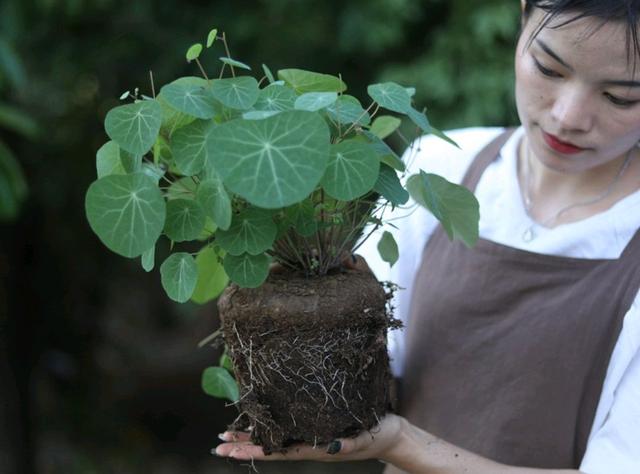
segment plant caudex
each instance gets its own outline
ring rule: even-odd
[[[370,85],[367,90],[371,102],[365,109],[358,99],[346,93],[347,86],[339,77],[296,69],[278,70],[276,78],[264,64],[260,81],[249,75],[236,75],[235,68],[250,69],[230,56],[225,36],[212,29],[206,41],[207,48],[220,38],[226,51],[218,78],[209,79],[198,59],[204,47],[194,44],[186,54],[188,62],[195,61],[204,77],[182,77],[162,87],[155,97],[126,93],[120,98],[134,102],[110,109],[104,122],[109,141],[97,151],[97,180],[90,185],[86,195],[86,214],[91,227],[108,249],[128,258],[141,257],[143,269],[150,271],[154,266],[156,244],[163,235],[171,242],[171,250],[188,241],[200,242],[199,252],[175,251],[160,266],[161,282],[171,300],[203,303],[218,296],[230,280],[243,287],[257,287],[265,281],[272,261],[316,275],[326,274],[362,243],[364,229],[382,226],[385,206],[402,206],[411,197],[438,217],[450,238],[459,238],[470,247],[478,238],[478,204],[471,192],[436,175],[421,172],[408,178],[404,188],[398,175],[404,173],[404,164],[383,139],[396,132],[404,116],[415,124],[417,131],[447,137],[430,125],[425,114],[412,106],[413,89],[390,82]],[[378,247],[383,259],[392,264],[398,259],[398,248],[390,232],[384,233]],[[227,388],[218,391],[231,399]],[[394,114],[379,115],[382,108]]]

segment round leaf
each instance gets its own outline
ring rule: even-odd
[[[377,136],[378,138],[383,139],[387,137],[397,130],[401,124],[401,120],[395,117],[391,116],[378,116],[374,121],[370,128],[370,132]]]
[[[213,97],[229,108],[240,110],[246,110],[252,107],[258,99],[259,89],[257,81],[253,77],[245,76],[232,78],[214,80],[211,87],[211,93]]]
[[[268,277],[271,260],[266,254],[260,254],[255,256],[247,254],[244,254],[239,256],[227,255],[224,260],[224,268],[231,281],[235,282],[240,286],[246,288],[255,288],[261,285]]]
[[[326,111],[333,120],[343,124],[348,124],[357,123],[361,125],[368,125],[371,119],[369,113],[364,110],[359,102],[355,97],[348,95],[341,95],[336,102],[328,107]]]
[[[182,199],[175,199],[167,202],[167,212],[164,232],[172,241],[179,242],[197,239],[205,225],[205,214],[200,204],[196,200]]]
[[[195,261],[191,255],[187,253],[176,253],[169,256],[163,263],[160,268],[161,278],[162,285],[169,297],[176,302],[183,303],[189,300],[193,293],[197,282],[197,266]]]
[[[126,175],[111,175],[100,179],[91,184],[86,194],[85,207],[88,220],[91,227],[105,245],[114,252],[129,258],[137,257],[154,245],[161,233],[165,220],[165,202],[159,189],[153,179],[141,173]]]
[[[127,174],[120,159],[120,149],[115,141],[109,141],[102,146],[98,151],[96,157],[96,161],[97,177],[100,178],[114,174]]]
[[[196,199],[201,205],[206,215],[210,217],[218,228],[223,230],[229,229],[231,222],[232,210],[230,198],[222,182],[217,176],[214,175],[200,182],[197,190]]]
[[[274,222],[270,212],[254,208],[250,208],[233,217],[231,224],[228,230],[219,230],[216,234],[216,242],[231,255],[240,255],[244,253],[248,253],[252,255],[257,255],[271,248],[276,237],[277,231],[277,226]]]
[[[191,176],[200,172],[203,168],[209,159],[208,154],[210,150],[206,145],[207,140],[209,135],[216,125],[213,121],[198,120],[178,130],[174,134],[171,141],[171,148],[176,167],[184,176]]]
[[[278,85],[271,85],[260,91],[258,99],[254,105],[254,109],[266,111],[283,111],[293,109],[296,101],[296,96],[292,89],[286,86]]]
[[[363,195],[372,189],[378,177],[379,169],[379,160],[375,152],[368,144],[351,141],[346,141],[331,146],[330,159],[324,176],[320,182],[329,195],[337,199],[346,201],[355,199]]]
[[[370,85],[367,90],[370,97],[382,107],[395,112],[406,113],[411,109],[411,98],[406,89],[395,83],[391,82]]]
[[[380,255],[383,261],[388,262],[392,266],[396,263],[399,257],[399,253],[397,244],[393,236],[389,231],[385,231],[377,246]]]
[[[199,57],[203,49],[203,48],[202,44],[198,43],[191,45],[186,54],[186,58],[188,62],[190,62]]]
[[[218,107],[210,89],[195,81],[178,80],[162,87],[160,94],[170,106],[179,111],[197,118],[204,119],[211,119],[218,113]]]
[[[283,80],[293,88],[296,92],[300,94],[308,92],[344,92],[347,88],[346,84],[339,78],[334,76],[298,69],[284,69],[278,71],[278,78]]]
[[[409,194],[403,187],[394,169],[385,164],[381,164],[378,179],[373,189],[389,201],[392,205],[396,206],[404,204],[409,200]]]
[[[208,35],[206,44],[207,48],[210,48],[215,41],[217,37],[217,29],[212,29],[209,33]]]
[[[220,261],[218,254],[211,246],[207,246],[200,251],[196,258],[197,271],[198,275],[197,279],[197,283],[193,294],[191,300],[198,304],[203,304],[218,297],[227,285],[229,280]]]
[[[230,65],[228,66],[236,67],[247,70],[251,70],[251,67],[246,64],[228,57],[220,57],[219,59],[225,64]]]
[[[303,94],[296,99],[294,106],[295,109],[300,110],[305,110],[313,112],[323,109],[335,103],[338,97],[336,92],[311,92]]]
[[[209,367],[203,372],[202,379],[202,388],[205,393],[211,396],[218,398],[227,399],[233,402],[239,401],[239,391],[237,383],[227,370],[221,367]]]
[[[303,199],[313,191],[324,173],[329,153],[329,131],[325,122],[318,114],[304,111],[286,111],[267,119],[256,121],[237,120],[219,125],[211,134],[208,144],[211,148],[213,165],[228,189],[241,196],[256,206],[267,208],[278,208],[290,205]]]
[[[113,140],[123,149],[137,156],[142,156],[150,149],[155,142],[159,132],[162,119],[162,108],[155,100],[145,100],[140,102],[116,107],[109,111],[105,119],[105,128],[108,135]]]
[[[479,206],[474,194],[462,185],[453,184],[440,176],[422,172],[418,174],[411,176],[407,182],[407,188],[412,198],[431,212],[442,224],[450,239],[458,238],[469,247],[473,246],[478,240]]]

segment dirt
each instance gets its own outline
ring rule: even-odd
[[[281,451],[295,443],[322,445],[340,437],[354,436],[364,430],[371,430],[390,408],[390,390],[391,382],[386,345],[387,330],[398,323],[388,315],[386,291],[372,274],[354,270],[343,270],[321,277],[308,278],[294,273],[272,274],[264,285],[256,289],[227,288],[218,303],[222,322],[223,335],[234,364],[235,375],[240,387],[239,416],[233,429],[251,429],[251,441],[262,446],[266,453]]]

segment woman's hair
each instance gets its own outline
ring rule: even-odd
[[[588,17],[598,19],[601,26],[610,22],[616,22],[626,25],[626,44],[628,59],[633,61],[635,73],[636,62],[640,53],[640,40],[638,31],[640,20],[640,0],[525,0],[523,17],[526,22],[535,7],[545,12],[544,17],[531,36],[530,43],[544,27],[558,28],[570,24],[577,20]],[[560,22],[550,27],[550,23],[560,15],[568,15]]]

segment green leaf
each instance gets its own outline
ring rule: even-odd
[[[186,176],[192,176],[198,173],[203,169],[210,159],[209,154],[210,150],[206,145],[208,138],[212,131],[216,126],[215,122],[211,121],[198,120],[176,131],[173,136],[171,143],[171,149],[175,164],[180,173]]]
[[[215,41],[217,37],[217,29],[212,29],[209,33],[207,38],[206,47],[209,48],[210,48]]]
[[[125,150],[120,150],[120,158],[122,166],[125,171],[125,173],[129,174],[136,173],[142,171],[142,155],[135,155],[130,153]]]
[[[291,226],[293,226],[297,233],[305,237],[308,237],[314,234],[318,229],[318,223],[315,218],[315,210],[313,205],[310,201],[306,200],[285,209],[286,220],[285,224],[287,229]]]
[[[368,145],[360,142],[350,141],[344,141],[338,144],[331,146],[329,163],[321,183],[323,187],[329,195],[337,199],[346,201],[356,199],[371,190],[376,182],[379,171],[379,160],[373,149]]]
[[[364,126],[369,125],[371,118],[369,113],[364,110],[357,98],[349,95],[342,95],[338,97],[337,101],[328,107],[326,111],[330,118],[335,121],[344,124],[348,124],[357,123]]]
[[[197,270],[198,274],[197,283],[193,294],[191,300],[198,304],[203,304],[216,298],[220,295],[227,285],[229,279],[225,272],[217,252],[210,246],[205,246],[198,254],[196,258]]]
[[[246,288],[255,288],[261,285],[267,278],[271,261],[270,257],[264,253],[257,255],[244,254],[239,256],[230,255],[226,255],[224,259],[224,268],[231,281],[235,282],[240,286]]]
[[[157,96],[156,101],[161,105],[162,111],[162,116],[161,133],[170,138],[176,130],[191,123],[196,120],[196,117],[185,113],[178,110],[169,104],[161,93]],[[193,79],[200,79],[198,78],[190,78]]]
[[[278,111],[293,110],[296,100],[296,96],[293,90],[287,86],[275,85],[271,85],[259,91],[258,99],[254,105],[254,109],[261,111]]]
[[[232,208],[230,198],[221,180],[215,175],[214,175],[200,182],[197,190],[196,199],[201,205],[204,210],[206,215],[210,217],[220,230],[228,230],[231,224]]]
[[[400,181],[395,170],[385,164],[381,164],[378,179],[373,189],[389,201],[392,205],[396,206],[405,204],[409,198],[409,193],[405,190]]]
[[[145,271],[149,272],[153,270],[155,262],[155,244],[142,254],[141,261],[142,266]]]
[[[143,156],[155,142],[159,132],[162,119],[162,108],[155,100],[145,100],[140,102],[116,107],[109,111],[105,119],[105,128],[108,135],[113,140],[124,150],[136,156]]]
[[[411,108],[411,98],[404,87],[392,82],[388,82],[378,84],[370,85],[367,90],[370,97],[382,107],[395,112],[402,113],[407,113]]]
[[[421,172],[410,177],[407,183],[407,188],[412,198],[432,213],[442,224],[450,239],[459,238],[468,247],[474,246],[478,239],[479,207],[478,203],[472,192],[462,186],[451,183],[438,175]]]
[[[295,109],[300,110],[305,110],[314,112],[325,108],[336,102],[338,97],[336,92],[311,92],[303,94],[296,99],[294,106]]]
[[[218,113],[219,108],[209,88],[202,85],[200,81],[186,80],[192,78],[182,78],[162,87],[160,94],[169,105],[175,109],[185,114],[202,119],[211,119]]]
[[[256,206],[273,209],[287,206],[303,199],[313,191],[324,173],[328,158],[330,134],[326,123],[318,114],[304,111],[286,111],[267,119],[256,121],[236,120],[219,125],[211,134],[208,144],[212,151],[213,166],[229,190],[241,196]]]
[[[278,78],[285,81],[288,84],[299,94],[310,92],[344,92],[347,88],[346,84],[339,78],[334,76],[298,69],[284,69],[278,71]]]
[[[162,285],[170,299],[180,303],[184,303],[190,299],[196,287],[198,273],[196,263],[193,257],[187,253],[181,252],[170,255],[163,263],[160,268],[161,278]]]
[[[205,213],[200,204],[196,200],[182,199],[175,199],[167,202],[166,213],[167,211],[164,233],[173,241],[178,242],[194,240],[199,236],[205,224]]]
[[[232,255],[240,255],[244,253],[248,253],[252,255],[257,255],[271,248],[276,237],[277,231],[277,227],[273,220],[271,212],[255,208],[249,208],[234,216],[228,230],[219,230],[216,234],[216,241],[218,245]]]
[[[269,82],[270,83],[276,82],[275,81],[275,79],[271,71],[267,65],[266,64],[262,64],[262,67],[263,71]]]
[[[251,67],[246,64],[228,57],[220,57],[219,59],[225,64],[230,65],[228,66],[236,67],[247,70],[251,70]]]
[[[372,148],[375,150],[379,157],[381,162],[384,163],[401,172],[405,170],[405,166],[400,157],[381,139],[369,131],[364,131],[363,133],[370,141]]]
[[[383,261],[389,263],[391,267],[396,263],[399,257],[399,253],[397,244],[393,236],[389,231],[385,231],[377,246],[380,255]]]
[[[86,194],[85,205],[86,214],[91,227],[105,245],[114,252],[129,258],[137,257],[154,245],[161,233],[164,225],[166,209],[165,202],[157,185],[151,178],[141,173],[125,175],[110,175],[99,179],[91,184]]]
[[[260,120],[271,117],[279,113],[278,111],[267,111],[265,110],[261,111],[257,111],[255,110],[253,111],[246,112],[242,114],[242,118],[246,120]]]
[[[198,58],[202,52],[203,48],[202,44],[198,43],[191,45],[186,54],[186,58],[188,62],[190,62]]]
[[[234,370],[231,358],[230,358],[228,353],[225,348],[224,352],[220,357],[219,362],[219,366],[223,368],[232,373],[234,372]]]
[[[232,78],[220,79],[213,81],[211,88],[211,93],[216,99],[229,108],[239,110],[246,110],[252,107],[258,99],[259,91],[258,84],[254,77],[244,76]]]
[[[391,116],[378,116],[374,121],[370,128],[370,132],[377,136],[378,138],[383,139],[387,137],[397,130],[401,124],[401,120],[395,117]]]
[[[425,114],[414,109],[410,108],[407,112],[407,115],[423,132],[432,134],[448,142],[454,146],[460,148],[455,141],[454,141],[442,132],[439,130],[431,126]]]
[[[202,388],[205,393],[216,398],[228,399],[232,402],[238,401],[239,397],[239,391],[237,383],[227,370],[221,367],[209,367],[203,372],[202,379]]]
[[[196,199],[197,183],[190,177],[183,177],[172,183],[168,188],[166,196],[168,200],[181,199],[188,199],[192,200]]]
[[[100,178],[114,174],[127,174],[122,164],[120,157],[120,149],[115,141],[109,141],[102,146],[98,151],[96,157],[96,161],[97,177]]]

